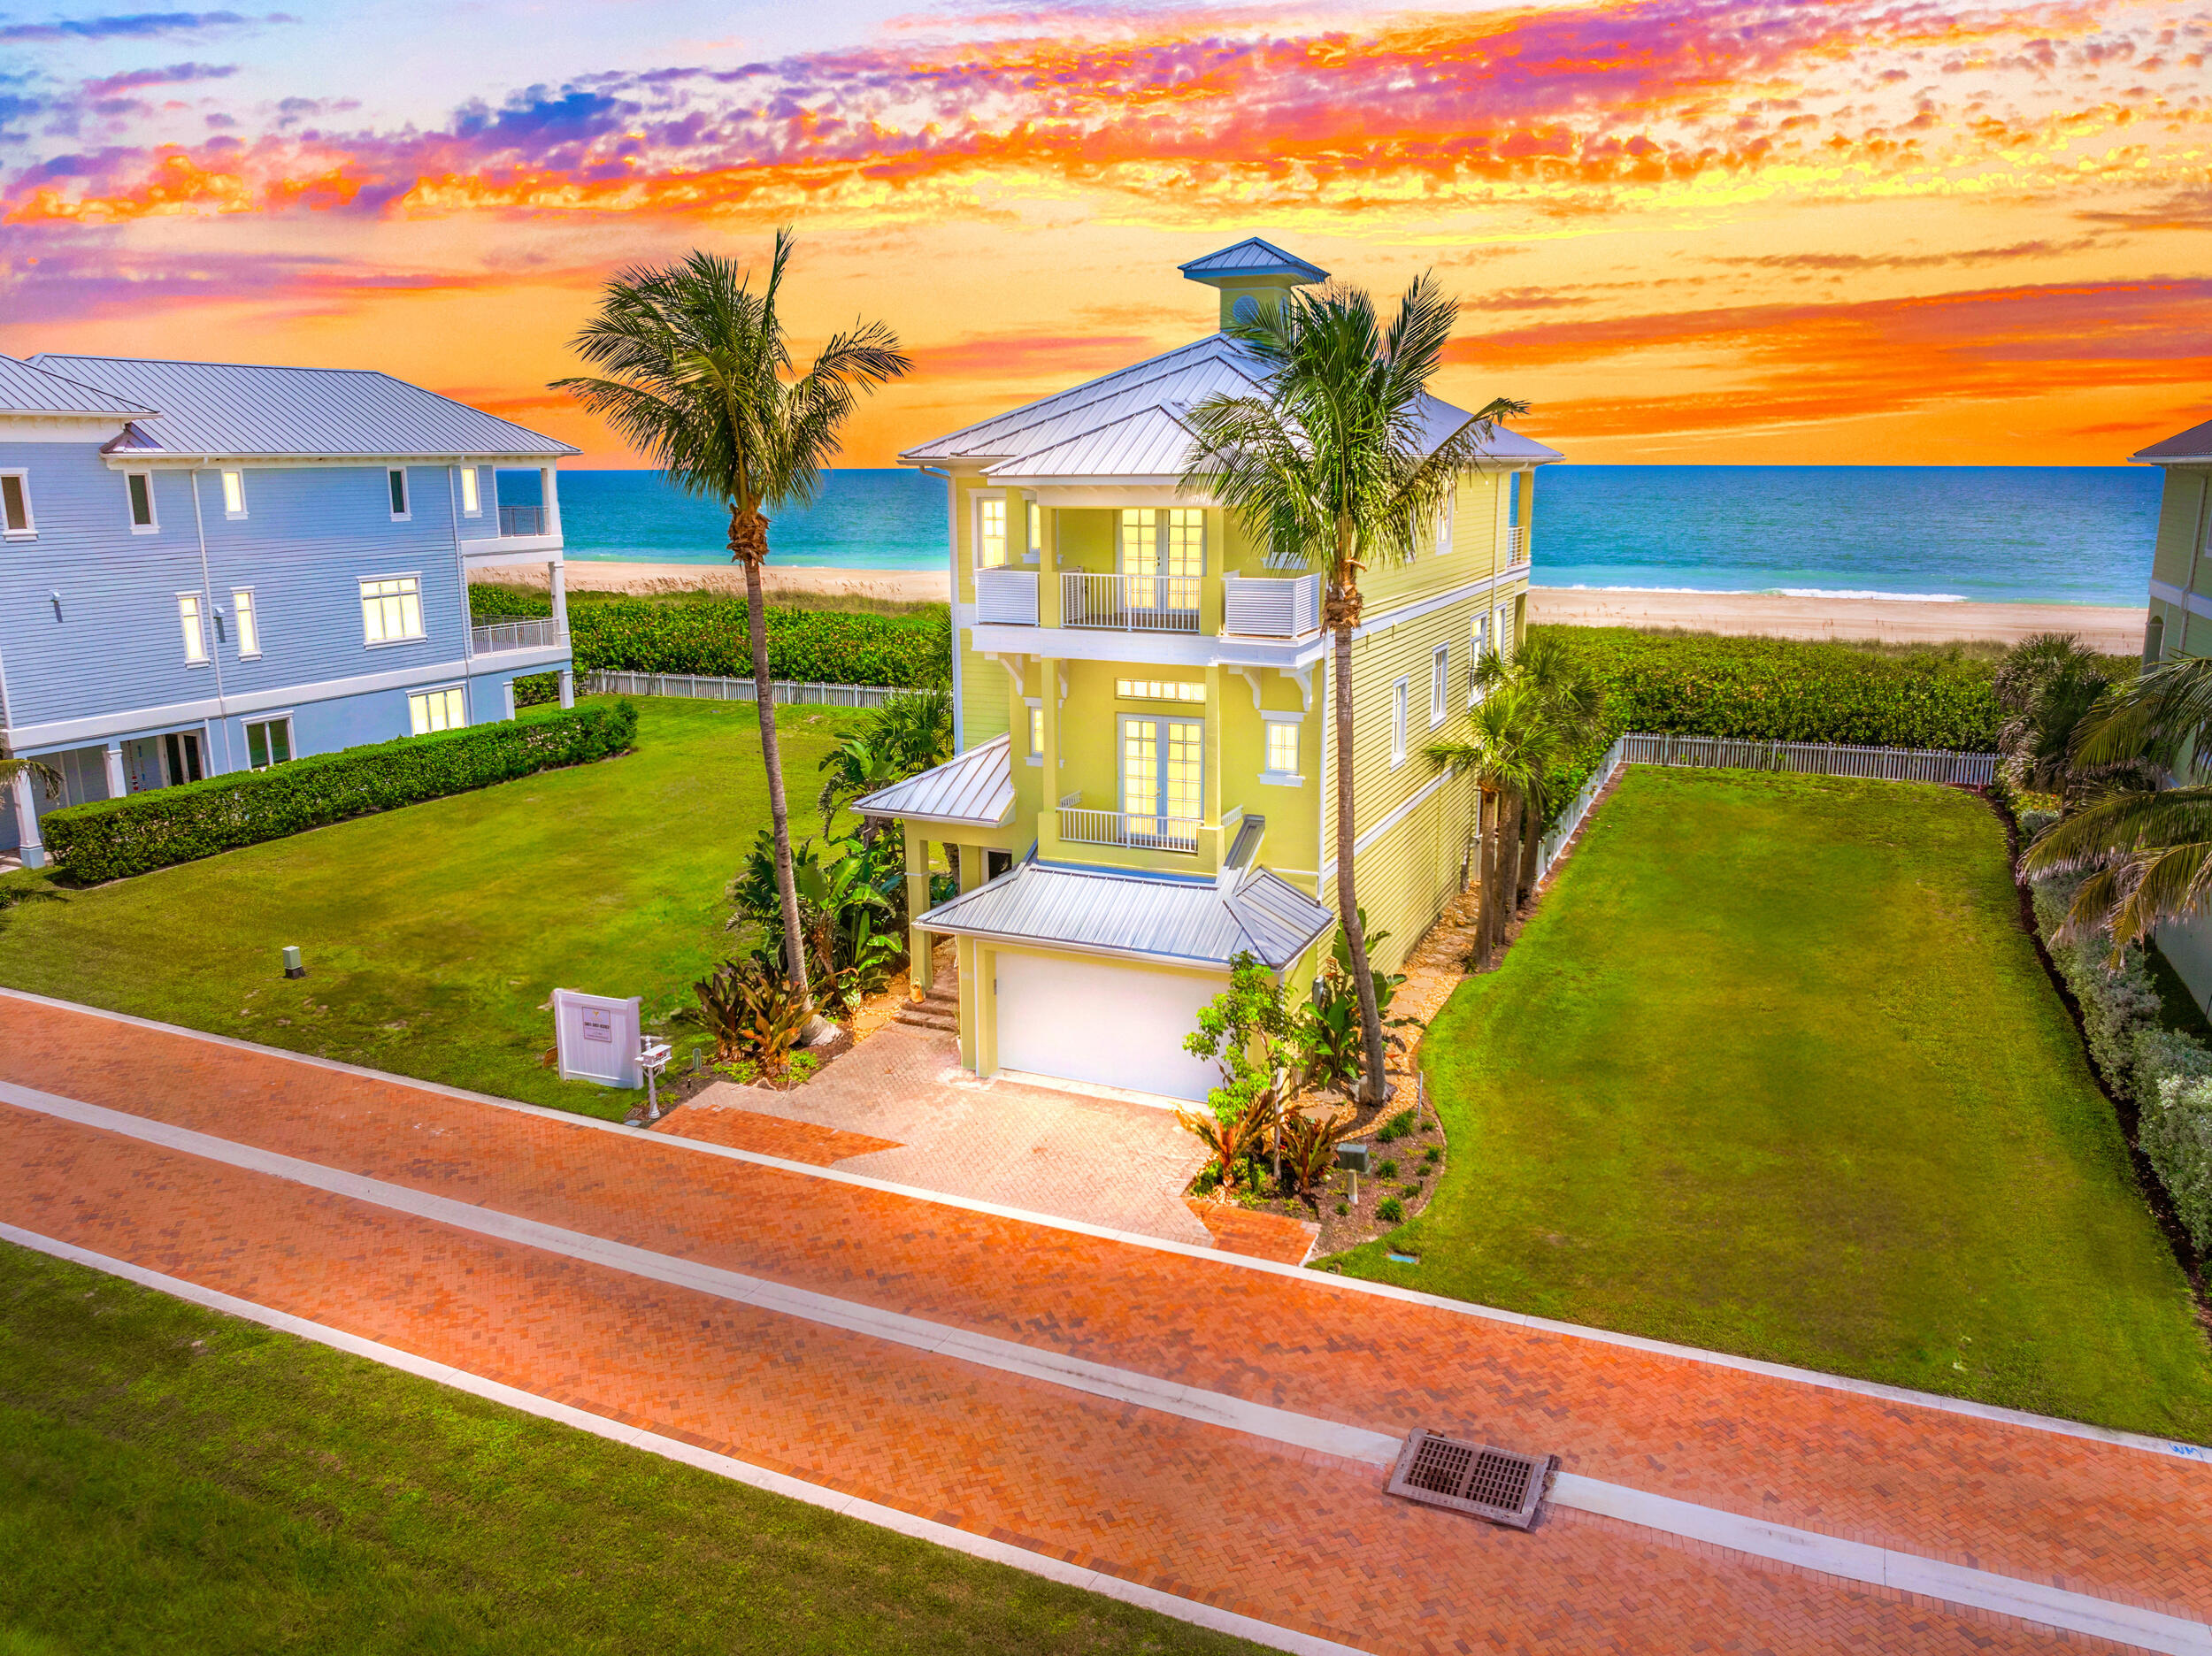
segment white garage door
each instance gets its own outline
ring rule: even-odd
[[[1186,1053],[1181,1042],[1196,1029],[1196,1016],[1226,981],[1132,970],[1102,962],[1002,951],[996,955],[998,1060],[1002,1068],[1200,1101],[1220,1077],[1215,1064]]]

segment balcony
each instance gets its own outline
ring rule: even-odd
[[[1197,853],[1202,822],[1195,818],[1187,819],[1061,805],[1058,809],[1058,837],[1063,843],[1102,846],[1192,854]]]
[[[1067,627],[1194,634],[1200,632],[1200,577],[1155,577],[1067,572],[1061,574],[1062,625]]]
[[[479,656],[520,650],[534,650],[564,646],[565,641],[557,618],[544,618],[499,623],[471,628],[471,653]]]
[[[535,504],[503,504],[498,509],[501,537],[539,537],[548,533],[548,515],[543,506]]]
[[[1227,635],[1293,640],[1311,635],[1319,630],[1320,576],[1313,573],[1293,579],[1248,579],[1232,573],[1223,576],[1224,631]]]

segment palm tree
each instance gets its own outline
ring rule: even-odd
[[[1361,576],[1373,564],[1405,558],[1440,513],[1454,479],[1484,457],[1497,419],[1525,412],[1525,404],[1497,398],[1438,444],[1428,440],[1436,403],[1427,391],[1455,321],[1456,306],[1425,273],[1409,288],[1386,327],[1366,292],[1333,284],[1315,294],[1298,292],[1225,330],[1262,371],[1257,395],[1210,396],[1188,418],[1199,441],[1181,487],[1219,501],[1277,555],[1319,568],[1324,582],[1323,623],[1333,637],[1337,916],[1347,936],[1362,1020],[1368,1101],[1380,1103],[1386,1088],[1383,1031],[1355,886],[1352,643],[1362,610]]]
[[[2001,714],[1997,742],[2011,779],[2019,786],[2069,799],[2117,780],[2110,764],[2078,770],[2073,757],[2077,734],[2098,710],[2110,686],[2103,658],[2082,648],[2076,634],[2044,633],[2027,639],[2008,651],[1993,678],[1993,691]],[[2125,771],[2140,771],[2134,760],[2120,761]]]
[[[1561,727],[1543,695],[1532,686],[1508,677],[1494,685],[1471,712],[1467,734],[1461,740],[1432,744],[1424,751],[1431,762],[1473,773],[1483,793],[1481,819],[1489,824],[1480,834],[1480,893],[1474,967],[1486,970],[1494,959],[1515,907],[1509,884],[1517,879],[1527,802],[1559,753]]]
[[[2147,938],[2162,923],[2202,913],[2212,896],[2212,785],[2200,780],[2150,792],[2142,778],[2157,773],[2199,772],[2203,755],[2212,755],[2212,658],[2180,656],[2147,669],[2133,684],[2116,690],[2078,726],[2067,757],[2071,772],[2104,773],[2103,786],[2037,837],[2023,862],[2030,873],[2087,872],[2070,905],[2064,932],[2073,939],[2109,932],[2115,964],[2127,947]]]
[[[1600,729],[1604,693],[1577,664],[1569,648],[1553,632],[1531,632],[1514,656],[1493,653],[1478,660],[1475,677],[1479,691],[1486,695],[1498,685],[1509,682],[1526,687],[1540,705],[1546,740],[1563,757],[1588,740]],[[1535,882],[1544,820],[1556,800],[1557,765],[1548,764],[1531,778],[1525,796],[1511,908],[1516,910],[1527,901]]]
[[[805,372],[792,379],[793,357],[778,302],[794,243],[788,228],[778,231],[767,280],[757,292],[734,261],[701,249],[671,267],[626,269],[607,284],[598,314],[580,331],[574,347],[603,375],[556,381],[659,466],[676,488],[726,506],[730,556],[745,570],[749,625],[763,754],[768,781],[786,948],[803,1000],[809,992],[766,645],[762,568],[770,553],[767,511],[811,502],[859,395],[906,373],[911,365],[891,330],[881,322],[862,322],[829,338]]]

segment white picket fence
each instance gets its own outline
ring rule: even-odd
[[[750,702],[757,701],[755,681],[750,678],[600,671],[583,675],[585,693],[667,696]],[[772,699],[778,704],[798,704],[849,708],[878,708],[901,692],[898,687],[772,680]]]
[[[1601,794],[1624,766],[1634,763],[1753,770],[1781,773],[1825,775],[1947,785],[1987,786],[1995,779],[1996,754],[1630,733],[1618,738],[1578,792],[1554,831],[1539,843],[1538,879],[1540,886]]]

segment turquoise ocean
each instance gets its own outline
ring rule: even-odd
[[[1537,481],[1532,580],[1545,586],[2128,605],[2144,603],[2158,509],[2160,474],[2144,467],[1559,466],[1544,469]],[[942,480],[902,469],[830,472],[816,504],[774,518],[770,543],[778,564],[861,569],[943,568],[948,520]],[[726,561],[725,518],[713,506],[680,495],[647,471],[579,471],[561,473],[562,523],[571,559],[718,564]],[[535,499],[535,473],[502,473],[502,499],[515,502]]]

